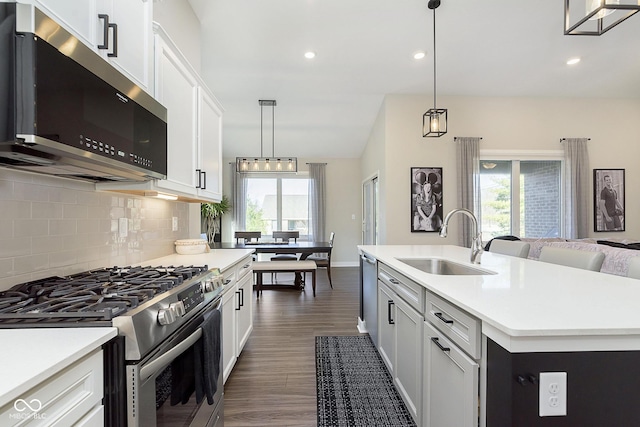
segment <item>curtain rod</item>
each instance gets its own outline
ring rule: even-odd
[[[312,162],[310,163],[309,162],[305,163],[307,165],[312,164],[317,164],[326,165],[329,163],[316,163]]]
[[[562,143],[562,142],[567,140],[567,138],[560,138],[560,142]],[[586,138],[588,142],[589,140],[590,142],[591,138]]]
[[[463,138],[461,137],[454,137],[454,141],[455,141],[459,138]],[[484,137],[479,137],[480,140],[484,139],[482,138]]]

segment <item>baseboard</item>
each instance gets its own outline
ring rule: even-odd
[[[336,262],[332,261],[331,266],[333,267],[359,267],[359,263],[358,261],[348,262]]]
[[[366,322],[360,318],[358,316],[358,321],[357,328],[360,333],[368,333],[367,329],[366,328]]]

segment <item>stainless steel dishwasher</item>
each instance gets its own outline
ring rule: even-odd
[[[360,262],[361,268],[361,278],[362,282],[361,293],[361,300],[360,315],[363,320],[368,333],[376,346],[378,345],[377,305],[377,260],[370,255],[362,253]]]

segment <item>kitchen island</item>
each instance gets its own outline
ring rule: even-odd
[[[424,316],[424,338],[428,335],[428,327],[435,326],[436,333],[450,327],[439,321],[443,314],[432,307],[444,307],[469,318],[469,329],[459,328],[457,337],[469,334],[469,342],[461,341],[461,348],[478,364],[480,405],[477,411],[480,426],[552,425],[557,426],[640,425],[640,416],[634,408],[640,400],[640,369],[640,316],[637,311],[640,298],[640,282],[636,280],[485,252],[480,265],[471,265],[469,249],[452,246],[359,246],[359,250],[378,260],[378,289],[385,286],[382,270],[423,287],[426,303],[416,306],[414,311]],[[399,260],[426,258],[445,259],[468,267],[481,269],[483,274],[461,275],[441,275],[424,272]],[[550,403],[540,398],[540,373],[565,372],[567,376],[561,392],[560,410],[564,406],[566,415],[555,414],[558,402],[552,394]],[[378,311],[378,329],[386,325],[385,303],[394,306],[406,299],[399,293],[378,294]],[[413,394],[428,400],[430,378],[424,378],[421,389]],[[473,354],[473,321],[479,325],[477,355]],[[418,402],[416,412],[426,423],[428,404]],[[552,408],[550,417],[542,416],[544,410]],[[417,369],[428,370],[424,359]],[[425,345],[420,356],[426,356],[430,350]],[[384,343],[381,336],[378,345],[384,351]]]

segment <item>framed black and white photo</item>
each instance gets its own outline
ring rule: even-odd
[[[617,231],[625,231],[625,169],[594,169],[594,232]]]
[[[411,232],[439,232],[442,226],[443,214],[443,193],[442,168],[432,167],[411,167]]]

